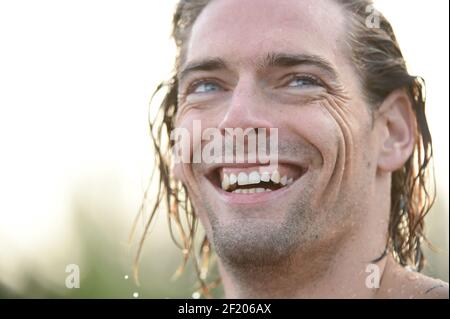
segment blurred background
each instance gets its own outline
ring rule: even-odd
[[[144,248],[141,265],[140,287],[132,279],[132,263],[137,245],[135,240],[130,243],[128,237],[151,173],[153,161],[147,122],[148,104],[153,90],[160,81],[168,78],[174,58],[174,47],[169,37],[171,17],[176,1],[69,0],[0,0],[0,298],[190,298],[196,286],[196,278],[191,267],[176,280],[171,279],[182,260],[180,252],[169,238],[166,216],[159,215]],[[448,282],[449,238],[448,228],[449,142],[449,64],[449,2],[444,0],[423,1],[419,0],[377,0],[376,5],[392,22],[412,74],[423,76],[427,82],[427,114],[434,139],[438,197],[435,207],[427,219],[428,236],[438,250],[426,252],[429,262],[425,272]],[[69,263],[79,265],[81,281],[79,289],[66,289],[66,267]]]

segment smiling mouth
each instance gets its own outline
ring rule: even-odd
[[[305,174],[307,169],[303,167],[285,164],[280,164],[274,167],[274,166],[230,167],[221,167],[214,170],[208,177],[211,182],[218,188],[227,193],[240,194],[249,194],[269,192],[280,190],[288,187]]]

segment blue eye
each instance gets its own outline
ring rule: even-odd
[[[320,85],[318,80],[315,79],[311,77],[305,76],[295,76],[291,82],[289,82],[288,87],[307,87],[316,86]]]
[[[201,82],[197,84],[194,84],[192,88],[191,93],[205,93],[214,92],[220,90],[220,86],[212,82]]]

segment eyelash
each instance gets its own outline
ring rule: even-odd
[[[314,76],[310,75],[294,73],[295,74],[290,74],[285,76],[284,78],[289,78],[289,81],[286,83],[276,88],[279,88],[285,86],[286,86],[290,83],[295,80],[305,80],[305,79],[309,81],[314,85],[325,87],[324,83],[321,80]],[[217,79],[207,78],[203,78],[205,79],[201,79],[193,81],[188,87],[186,91],[186,95],[192,94],[198,87],[199,85],[212,83],[223,88],[223,87],[219,82]]]
[[[293,74],[289,74],[284,78],[288,78],[287,84],[283,84],[283,85],[279,87],[286,86],[295,80],[305,80],[305,79],[311,82],[311,84],[315,86],[319,86],[323,87],[325,86],[323,82],[318,78],[314,76],[306,74],[302,74],[294,73]]]
[[[186,95],[193,93],[194,93],[195,89],[197,89],[199,85],[211,83],[222,87],[217,79],[208,78],[204,78],[204,79],[195,80],[190,84],[189,85],[186,91]]]

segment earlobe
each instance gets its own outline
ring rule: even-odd
[[[380,133],[380,145],[378,161],[378,168],[387,172],[392,172],[402,167],[407,160],[411,155],[414,149],[416,133],[416,121],[410,98],[404,89],[393,91],[384,101],[378,111],[378,115],[377,120],[381,126]]]

